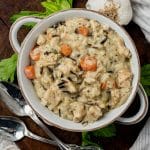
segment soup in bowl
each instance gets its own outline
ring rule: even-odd
[[[104,16],[92,11],[81,9],[73,9],[69,10],[63,11],[54,14],[42,20],[34,17],[26,17],[22,18],[12,25],[10,32],[10,41],[12,46],[19,54],[19,58],[17,72],[19,84],[22,92],[26,100],[38,115],[48,124],[67,130],[80,132],[81,131],[89,131],[101,128],[117,120],[128,108],[134,99],[139,84],[140,68],[138,54],[134,44],[125,30],[113,21]],[[16,39],[19,28],[27,22],[37,22],[36,26],[28,34],[20,47]],[[129,122],[134,122],[142,118],[147,107],[145,98],[140,101],[143,103],[142,107],[137,119],[137,114],[132,121],[131,118]]]

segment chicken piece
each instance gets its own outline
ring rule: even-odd
[[[97,33],[97,31],[99,31],[101,29],[100,24],[96,21],[94,20],[90,20],[91,30],[92,28],[93,33]]]
[[[104,73],[101,78],[100,88],[103,90],[105,90],[112,89],[116,87],[116,83],[114,79],[112,78],[114,77],[110,77],[112,76],[108,73]]]
[[[83,118],[86,114],[86,112],[84,104],[80,102],[74,102],[70,104],[72,111],[73,109],[73,113],[74,117],[73,115],[73,121],[76,122],[81,122]]]
[[[115,88],[116,86],[115,80],[112,78],[110,78],[106,81],[101,83],[100,85],[101,89],[106,90]]]
[[[107,105],[107,103],[103,101],[99,100],[101,101],[97,101],[96,103],[98,106],[99,107],[102,109],[106,109]]]
[[[86,96],[84,95],[82,95],[78,97],[77,100],[78,101],[84,103],[84,104],[87,103],[88,100]]]
[[[46,91],[43,87],[40,82],[40,80],[35,79],[34,81],[33,79],[33,83],[37,94],[39,98],[43,98],[44,94]]]
[[[56,65],[60,57],[60,54],[51,53],[48,55],[43,55],[45,54],[41,55],[41,60],[39,60],[39,62],[41,65],[41,66],[45,67],[49,66],[53,66]]]
[[[89,122],[93,122],[97,120],[102,116],[102,112],[100,108],[97,106],[93,106],[89,107],[89,109],[87,110],[87,114],[85,120],[88,120]]]
[[[75,62],[69,58],[62,58],[60,64],[61,65],[57,65],[59,66],[54,70],[54,77],[59,78],[60,78],[60,77],[63,73],[64,76],[68,76],[72,70],[72,72],[77,72],[78,68],[75,64]]]
[[[63,102],[58,105],[59,115],[61,117],[65,119],[73,120],[73,115],[70,108],[70,99],[68,97],[64,97],[64,98]]]
[[[131,88],[128,88],[124,87],[126,88],[121,88],[120,91],[120,96],[121,94],[120,98],[121,97],[118,104],[116,105],[118,106],[122,105],[128,98],[130,94],[131,90]]]
[[[97,81],[95,80],[97,79],[95,79],[91,77],[86,77],[85,79],[84,77],[84,82],[89,83],[87,84],[91,84]]]
[[[97,105],[102,109],[106,109],[106,108],[108,105],[109,98],[110,96],[110,92],[104,91],[101,93],[101,98],[100,96],[99,100],[96,101]]]
[[[33,48],[30,52],[30,56],[31,60],[36,61],[38,61],[40,58],[40,46],[38,47]]]
[[[117,49],[119,54],[125,56],[127,58],[129,58],[131,55],[129,49],[125,47],[124,41],[121,39],[119,38],[118,37],[116,42],[118,43],[118,48]]]
[[[51,47],[55,48],[53,49],[58,49],[59,41],[60,43],[60,38],[58,37],[55,37],[51,38],[50,42],[49,42]]]
[[[118,89],[112,89],[111,92],[111,98],[109,102],[109,107],[110,105],[112,109],[113,108],[116,106],[120,99],[121,95],[120,94],[120,90]]]
[[[130,87],[131,83],[132,73],[131,74],[130,70],[126,69],[122,69],[118,71],[117,74],[117,83],[118,87]]]
[[[101,91],[99,87],[99,84],[98,83],[94,83],[94,84],[87,86],[84,87],[81,93],[81,94],[86,96],[88,98],[94,98],[100,95]]]
[[[112,66],[112,70],[114,70],[114,72],[118,72],[120,69],[127,68],[127,66],[124,62],[120,62],[118,63],[117,63]]]
[[[55,28],[48,28],[46,32],[46,35],[47,41],[51,41],[51,40],[54,36],[58,35],[58,34]]]
[[[77,90],[74,84],[72,84],[74,83],[70,81],[69,80],[67,85],[68,87],[68,91],[71,93],[76,93],[77,91]]]
[[[43,45],[46,41],[45,35],[41,34],[38,36],[37,43],[39,45]]]
[[[41,78],[42,74],[41,75],[42,65],[40,61],[36,61],[34,65],[35,67],[34,66],[35,70],[35,77],[37,78]]]
[[[51,111],[52,110],[61,102],[62,98],[61,92],[58,92],[58,90],[57,85],[56,87],[53,83],[50,88],[44,93],[44,95],[43,99],[47,100],[48,102],[48,107]]]
[[[50,74],[48,69],[47,68],[43,68],[43,70],[41,78],[41,84],[42,84],[44,88],[48,89],[52,82],[53,82],[52,77],[52,75]]]

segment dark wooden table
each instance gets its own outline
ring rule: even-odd
[[[11,23],[9,19],[11,15],[20,11],[21,10],[42,10],[42,7],[40,5],[40,0],[0,0],[0,60],[4,58],[6,58],[12,55],[13,51],[10,45],[8,37],[9,31],[9,29],[11,25]],[[150,110],[147,115],[142,122],[139,123],[135,125],[129,126],[127,126],[116,124],[117,132],[117,136],[113,138],[107,138],[98,139],[105,150],[128,150],[131,145],[133,144],[137,137],[140,131],[144,125],[150,113]],[[138,50],[141,62],[141,66],[142,65],[146,63],[150,63],[150,51],[149,49],[150,45],[146,40],[143,34],[138,26],[132,22],[127,26],[125,28],[131,36],[133,39],[135,43]],[[21,150],[56,150],[57,148],[53,146],[36,141],[28,138],[24,138],[24,139],[18,142],[17,143]],[[64,131],[53,127],[50,127],[52,130],[62,141],[72,143],[80,144],[81,142],[81,135],[80,133],[76,133]],[[21,118],[27,125],[30,130],[42,136],[47,137],[44,133],[31,119],[27,118]],[[136,96],[135,100],[125,115],[125,116],[129,116],[134,114],[134,113],[137,109],[139,105],[138,100],[138,96]],[[0,115],[10,115],[14,116],[6,107],[0,100]],[[85,5],[86,0],[74,0],[74,7],[84,7]],[[29,30],[23,28],[19,33],[18,37],[21,42],[27,33],[28,31]]]

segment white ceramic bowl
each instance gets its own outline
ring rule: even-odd
[[[105,126],[117,120],[121,121],[123,123],[127,124],[131,124],[139,122],[145,115],[147,111],[147,99],[145,94],[142,88],[138,89],[141,99],[141,104],[140,111],[134,116],[130,118],[122,118],[118,119],[127,109],[131,104],[134,99],[136,93],[139,85],[140,71],[140,67],[138,54],[134,44],[130,37],[125,30],[113,21],[104,16],[92,11],[81,9],[72,9],[70,10],[62,11],[54,14],[42,20],[34,17],[25,17],[18,20],[13,24],[10,30],[10,41],[13,49],[19,53],[19,58],[17,72],[19,84],[21,88],[23,94],[26,100],[40,117],[49,124],[66,130],[75,131],[88,131],[97,129]],[[75,123],[75,122],[63,119],[56,115],[45,107],[40,104],[40,101],[36,94],[33,86],[30,80],[27,79],[24,73],[24,67],[30,64],[29,54],[30,50],[34,47],[36,40],[39,34],[45,32],[48,27],[57,23],[64,20],[73,17],[84,17],[90,19],[94,19],[101,23],[109,26],[119,34],[124,40],[126,46],[130,51],[132,55],[131,62],[131,67],[133,74],[132,90],[130,95],[125,103],[121,106],[112,110],[104,115],[101,119],[93,123],[91,123],[84,127],[81,123]],[[21,46],[18,44],[17,37],[17,33],[21,26],[28,22],[36,22],[36,25],[25,38]]]

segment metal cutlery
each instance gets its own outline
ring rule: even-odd
[[[28,116],[41,127],[50,138],[55,141],[60,148],[60,149],[69,150],[100,150],[100,148],[95,146],[80,146],[73,144],[66,144],[64,143],[54,135],[51,131],[38,117],[32,109],[25,101],[20,91],[19,87],[13,84],[5,82],[0,82],[0,99],[3,100],[3,101],[12,112],[18,116]]]
[[[18,141],[25,137],[26,136],[36,140],[40,141],[54,145],[57,145],[57,143],[53,141],[39,136],[34,134],[28,130],[25,124],[24,123],[24,122],[17,118],[8,116],[0,116],[0,135],[2,135],[4,139],[10,140],[13,141]]]

